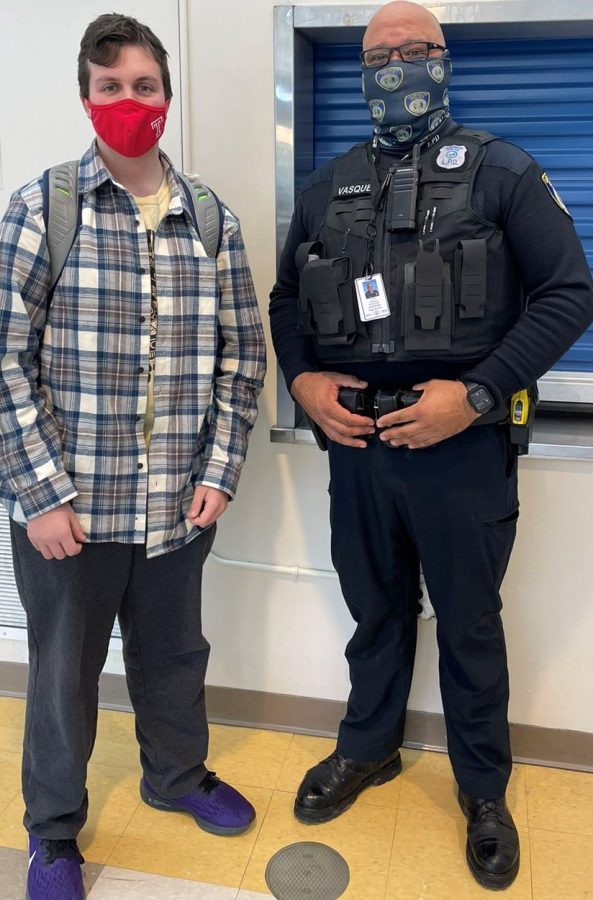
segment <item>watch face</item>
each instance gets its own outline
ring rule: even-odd
[[[477,413],[483,413],[493,408],[494,402],[488,390],[482,386],[477,386],[468,391],[468,401]]]

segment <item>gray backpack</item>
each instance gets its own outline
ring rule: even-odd
[[[82,197],[78,192],[78,159],[53,166],[44,172],[42,188],[43,198],[43,217],[46,229],[47,244],[51,265],[51,285],[48,297],[48,304],[60,277],[81,223]],[[223,216],[221,204],[214,192],[196,178],[180,174],[181,183],[186,196],[195,229],[209,257],[216,257],[220,248]]]

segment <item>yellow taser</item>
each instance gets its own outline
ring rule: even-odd
[[[524,389],[514,394],[511,399],[510,408],[510,419],[511,425],[515,425],[519,426],[527,424],[529,417],[529,412],[530,400],[528,390]]]

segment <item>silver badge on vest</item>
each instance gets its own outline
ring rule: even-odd
[[[467,147],[462,145],[446,145],[441,148],[436,160],[436,165],[443,169],[447,170],[459,168],[464,164],[466,157]]]

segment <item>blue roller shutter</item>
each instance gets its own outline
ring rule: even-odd
[[[534,156],[547,172],[572,214],[590,266],[593,271],[593,39],[502,40],[448,41],[455,64],[450,93],[452,110],[457,120],[468,126],[482,128],[521,146]],[[335,45],[319,44],[315,46],[314,69],[314,141],[316,166],[345,151],[354,143],[365,140],[370,132],[370,119],[361,95],[361,81],[358,45]],[[571,349],[558,363],[556,369],[593,373],[593,327]]]

